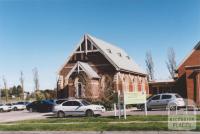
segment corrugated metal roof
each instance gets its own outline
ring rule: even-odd
[[[131,72],[135,73],[144,74],[146,75],[145,71],[144,71],[134,62],[132,58],[130,58],[128,54],[122,49],[116,46],[102,40],[87,34],[88,35],[84,35],[90,40],[91,40],[98,49],[108,60],[116,69],[117,70]],[[63,66],[61,68],[59,72],[61,72],[61,71],[64,67],[69,61],[74,52],[67,58],[67,60]],[[84,38],[82,38],[75,49],[75,51],[79,48],[81,44],[84,40]]]
[[[119,70],[122,70],[129,71],[137,73],[146,74],[138,65],[134,62],[124,50],[109,43],[102,40],[96,38],[90,35],[87,35],[97,46],[103,53],[105,56],[111,60],[111,62],[119,68]]]

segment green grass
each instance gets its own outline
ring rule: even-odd
[[[37,120],[31,120],[19,121],[15,123],[61,123],[78,122],[98,122],[96,123],[101,122],[121,122],[138,121],[166,121],[168,120],[167,116],[162,116],[154,115],[156,116],[152,115],[154,116],[127,116],[127,120],[124,120],[122,116],[120,120],[119,121],[118,117],[112,117],[114,116],[106,117],[98,117],[94,118],[82,117],[75,117],[59,118],[52,118]],[[14,122],[9,122],[12,123]]]
[[[37,120],[28,120],[24,121],[12,122],[5,124],[0,124],[0,131],[136,131],[140,130],[147,131],[167,131],[168,129],[167,116],[161,116],[155,115],[157,116],[129,116],[128,115],[127,120],[121,119],[120,121],[118,118],[112,117],[98,117],[94,118],[78,117],[60,119],[56,118],[52,118]],[[197,123],[197,127],[196,131],[200,131],[200,123]],[[200,116],[197,116],[197,120],[199,120],[200,122]],[[132,122],[130,121],[140,121],[140,123]],[[66,124],[68,123],[76,123],[74,124]],[[158,122],[160,121],[165,121],[163,122]]]
[[[59,124],[24,124],[14,125],[8,126],[10,125],[5,126],[1,126],[0,124],[0,130],[3,131],[127,131],[146,130],[167,130],[167,124],[161,123],[142,124],[131,123],[127,124],[116,124],[98,123],[86,123],[84,124],[75,124],[71,125]]]

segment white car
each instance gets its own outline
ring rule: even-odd
[[[14,111],[21,110],[22,110],[26,109],[26,105],[24,104],[17,103],[12,106]]]
[[[73,100],[69,100],[64,102],[59,105],[55,105],[53,109],[53,111],[57,116],[58,117],[60,118],[71,115],[84,115],[90,117],[96,115],[100,115],[105,112],[105,110],[104,106],[100,105],[93,105],[84,100],[75,99]]]
[[[22,110],[26,109],[26,105],[24,104],[19,103],[16,103],[12,104],[8,104],[6,105],[11,106],[12,110],[16,111],[21,110]]]
[[[12,110],[12,107],[7,105],[1,104],[0,105],[0,112],[7,112]]]

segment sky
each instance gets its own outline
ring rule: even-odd
[[[50,89],[56,87],[56,79],[58,71],[81,38],[86,33],[116,45],[124,49],[144,71],[146,69],[145,62],[145,53],[150,50],[153,57],[155,69],[155,75],[156,79],[169,79],[169,74],[166,65],[168,48],[173,47],[176,53],[177,64],[179,64],[200,40],[200,0],[114,0],[0,0],[0,88],[3,87],[2,77],[5,77],[9,86],[18,85],[19,81],[20,71],[24,71],[25,83],[25,90],[29,91],[33,91],[34,87],[33,80],[33,68],[37,68],[39,72],[40,89]]]

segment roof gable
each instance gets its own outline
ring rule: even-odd
[[[66,77],[68,79],[73,72],[77,72],[80,73],[78,72],[83,71],[91,78],[100,78],[98,74],[91,68],[93,67],[91,67],[86,63],[78,61],[71,70]]]
[[[200,49],[200,40],[197,44],[192,50],[181,62],[178,66],[177,69],[178,70],[185,62],[195,51]]]
[[[101,54],[102,53],[105,57],[116,69],[117,70],[132,72],[142,74],[146,74],[128,55],[125,51],[120,48],[113,45],[109,43],[102,40],[96,38],[90,35],[85,35],[81,40],[77,46],[75,50],[80,49],[80,47],[85,38],[92,42],[92,46],[93,44]],[[60,71],[61,71],[64,66],[68,63],[71,57],[72,55],[73,57],[74,51],[68,58],[66,62],[63,67],[62,67]]]

